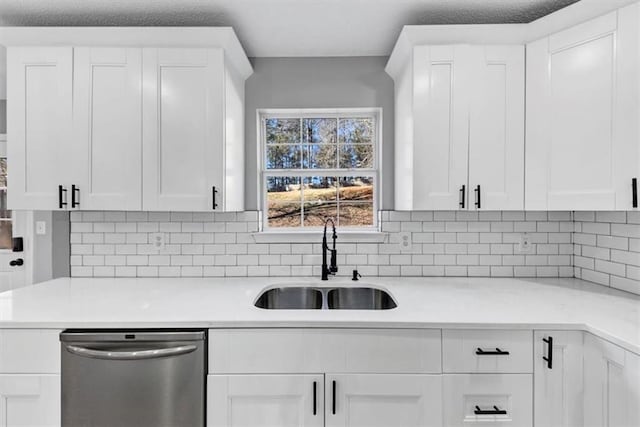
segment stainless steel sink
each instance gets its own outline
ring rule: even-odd
[[[265,291],[260,295],[255,303],[256,307],[264,309],[314,310],[325,309],[360,310],[386,310],[396,308],[397,305],[389,293],[381,289],[369,287],[324,287],[302,286],[286,286],[272,288]]]
[[[396,308],[397,306],[394,300],[386,291],[379,289],[367,287],[343,287],[329,290],[327,297],[328,309],[335,309],[364,310],[386,310]]]
[[[261,294],[255,304],[256,307],[267,309],[321,309],[323,304],[322,292],[317,289],[309,287],[281,287],[270,289]]]

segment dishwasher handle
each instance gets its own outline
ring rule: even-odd
[[[190,353],[196,350],[198,346],[192,345],[186,345],[174,347],[133,351],[120,351],[98,350],[66,344],[65,347],[70,353],[83,357],[98,359],[115,360],[141,360],[183,355]]]

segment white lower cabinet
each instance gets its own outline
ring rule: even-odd
[[[534,419],[536,427],[573,427],[583,425],[583,331],[536,331],[534,335]]]
[[[441,375],[381,374],[329,374],[323,375],[283,374],[279,375],[208,375],[208,408],[207,425],[211,427],[274,427],[278,426],[315,427],[387,427],[391,426],[414,427],[442,427]]]
[[[443,408],[444,426],[449,427],[474,425],[489,426],[502,426],[525,427],[533,425],[532,402],[532,379],[530,374],[448,374],[443,376]]]
[[[0,374],[0,426],[13,427],[27,426],[32,427],[51,427],[60,425],[61,416],[60,412],[61,402],[60,375],[7,374]]]
[[[589,334],[585,334],[584,347],[584,427],[591,427],[636,427],[640,425],[640,356],[631,353],[613,344]]]
[[[211,427],[319,427],[324,426],[324,375],[209,375],[207,383],[207,425]]]
[[[325,410],[327,427],[387,427],[391,426],[414,427],[432,427],[442,426],[442,409],[441,390],[442,376],[438,375],[354,374],[327,374],[325,389]]]

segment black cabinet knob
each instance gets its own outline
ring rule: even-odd
[[[10,261],[10,266],[22,266],[24,264],[24,260],[21,258],[17,258],[17,259]]]

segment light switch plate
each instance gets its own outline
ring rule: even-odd
[[[44,221],[36,221],[36,234],[39,235],[45,235],[46,233],[46,222]]]

